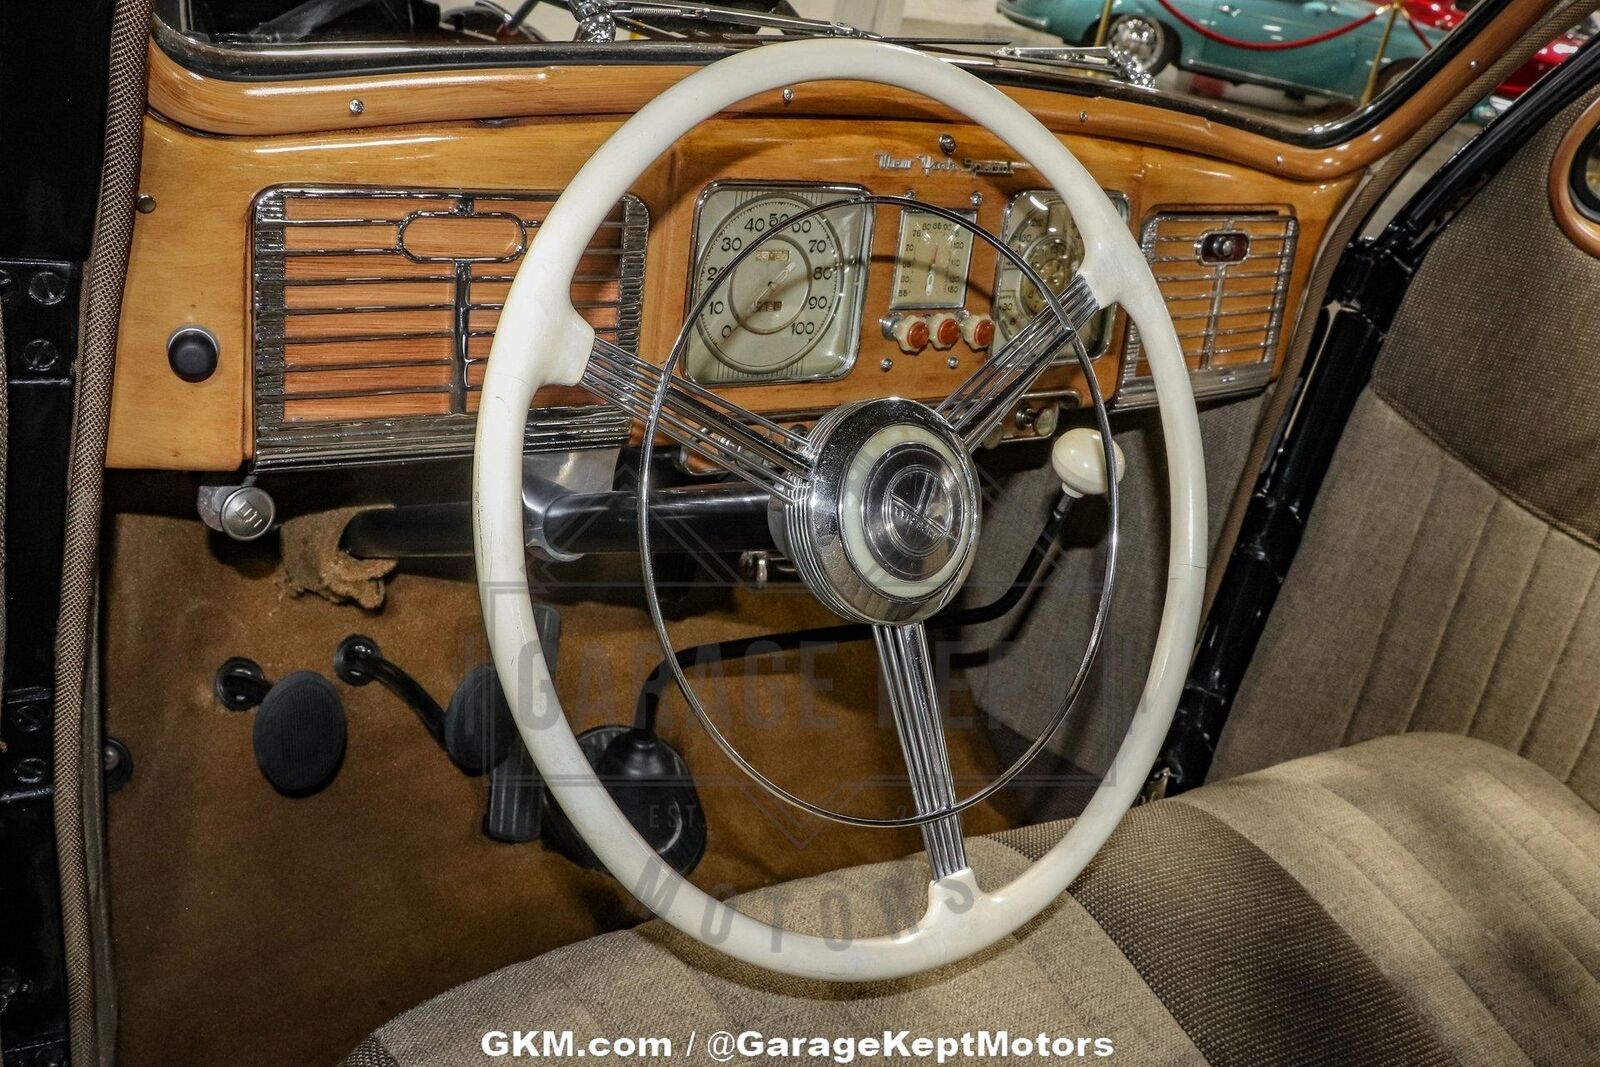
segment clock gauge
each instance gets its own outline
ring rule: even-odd
[[[1002,225],[1002,241],[1036,272],[1050,291],[1058,295],[1064,292],[1082,265],[1084,254],[1083,240],[1061,197],[1049,189],[1020,193],[1007,204]],[[1002,255],[997,266],[993,312],[997,348],[1019,332],[1025,324],[1050,308],[1044,293],[1013,263]],[[1080,336],[1091,358],[1103,354],[1108,340],[1114,309],[1106,309],[1080,331]],[[1071,361],[1077,357],[1071,346],[1064,346],[1056,362]],[[1127,201],[1118,194],[1109,194],[1123,215],[1127,217]]]

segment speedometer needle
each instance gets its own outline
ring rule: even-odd
[[[792,259],[767,285],[751,303],[744,317],[747,318],[758,310],[775,288],[779,286],[794,270],[795,263]]]

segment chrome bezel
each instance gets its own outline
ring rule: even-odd
[[[776,508],[774,527],[781,533],[784,547],[810,591],[835,612],[847,618],[882,625],[899,625],[928,618],[949,603],[971,570],[981,526],[981,505],[978,477],[965,445],[945,420],[925,405],[899,397],[841,405],[818,421],[811,436],[815,446],[813,476],[802,499]],[[848,501],[845,493],[854,462],[867,441],[884,429],[905,426],[938,442],[958,486],[958,544],[938,581],[910,595],[897,595],[880,586],[864,570],[851,547],[847,523],[864,527],[869,500]],[[846,513],[861,509],[861,517]]]
[[[889,312],[908,310],[955,310],[965,306],[967,293],[971,283],[970,275],[974,236],[970,231],[966,231],[966,248],[961,271],[961,293],[954,301],[897,301],[892,294],[898,291],[901,272],[905,265],[903,254],[907,224],[914,214],[932,214],[914,209],[901,209],[890,288]],[[979,212],[974,209],[951,209],[976,226]]]
[[[409,199],[434,203],[454,196],[459,202],[556,201],[561,190],[491,190],[315,185],[281,185],[263,191],[253,201],[251,213],[253,468],[259,470],[343,466],[470,456],[477,417],[465,409],[467,348],[470,337],[487,335],[470,327],[470,287],[464,305],[459,287],[454,301],[452,399],[450,413],[293,424],[284,420],[285,336],[285,202],[289,198]],[[611,405],[599,403],[532,409],[523,441],[529,453],[619,446],[627,441],[631,418]],[[624,198],[619,252],[616,344],[637,353],[649,215],[644,202],[631,194]],[[433,260],[459,273],[462,266],[480,260]],[[406,221],[397,224],[395,253],[411,259],[398,240]],[[525,245],[539,223],[523,221]]]
[[[846,355],[839,370],[822,374],[800,375],[778,373],[705,382],[689,374],[687,365],[683,372],[686,378],[699,384],[715,388],[830,381],[845,377],[854,369],[860,353],[862,327],[876,213],[869,205],[862,205],[861,246],[858,252],[857,277],[841,285],[841,293],[854,289],[847,308],[848,320],[845,326]],[[690,314],[700,294],[700,243],[705,203],[716,193],[728,189],[744,190],[760,194],[790,192],[813,193],[836,193],[843,197],[866,195],[868,190],[862,185],[800,181],[774,182],[740,179],[725,179],[708,183],[696,198],[690,241],[689,284],[686,288],[684,314]],[[804,359],[804,354],[788,366]],[[698,331],[699,323],[692,326]]]
[[[1004,206],[998,238],[1010,248],[1012,216],[1014,209],[1024,197],[1043,195],[1061,199],[1053,189],[1026,189],[1013,194]],[[993,349],[1004,343],[1006,336],[1001,328],[1000,319],[995,313],[1001,288],[1001,278],[1008,264],[1004,257],[997,256],[991,294],[990,313],[996,327]],[[1108,352],[1116,324],[1117,308],[1109,305],[1100,312],[1105,324],[1099,339],[1089,354],[1091,360],[1098,360]],[[1125,224],[1129,220],[1131,213],[1129,197],[1119,191],[1103,189],[1104,194],[1118,210]],[[1068,352],[1052,362],[1053,367],[1077,362],[1076,353]]]
[[[1260,390],[1270,382],[1277,356],[1299,229],[1297,217],[1272,212],[1204,213],[1167,212],[1150,215],[1141,228],[1141,248],[1154,269],[1155,247],[1162,221],[1176,219],[1208,226],[1196,240],[1196,262],[1216,272],[1216,285],[1210,308],[1194,316],[1216,324],[1229,270],[1250,262],[1255,269],[1269,260],[1275,264],[1267,277],[1273,277],[1272,291],[1264,296],[1269,305],[1250,313],[1269,315],[1259,360],[1227,366],[1212,366],[1213,356],[1231,354],[1226,350],[1218,352],[1208,343],[1202,354],[1200,366],[1190,371],[1191,386],[1197,400],[1246,394]],[[1208,264],[1198,259],[1198,249],[1205,236],[1223,230],[1240,229],[1243,223],[1270,219],[1284,222],[1281,248],[1272,257],[1257,251],[1258,236],[1250,234],[1250,248],[1245,258],[1235,262]],[[1136,373],[1142,350],[1136,327],[1129,327],[1113,406],[1120,411],[1154,406],[1157,402],[1153,377]],[[1175,327],[1184,318],[1174,315]],[[1209,336],[1221,336],[1214,328]]]

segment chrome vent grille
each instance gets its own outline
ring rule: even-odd
[[[1295,217],[1269,213],[1209,214],[1162,214],[1151,217],[1143,227],[1142,246],[1174,322],[1197,397],[1216,396],[1251,391],[1269,382],[1279,345],[1298,229]],[[1117,399],[1119,409],[1155,404],[1154,387],[1136,328],[1130,328]]]
[[[255,466],[262,469],[468,455],[489,346],[516,269],[558,193],[296,187],[272,190],[256,199],[253,222]],[[581,261],[572,289],[573,304],[604,338],[637,353],[648,215],[642,202],[629,195],[611,212]],[[530,451],[601,445],[625,439],[629,418],[578,388],[541,391],[529,421],[526,444]]]

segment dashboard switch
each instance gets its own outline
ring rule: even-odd
[[[936,349],[943,350],[953,347],[962,338],[962,331],[955,315],[948,312],[938,312],[929,317],[931,343]]]
[[[967,313],[959,319],[960,334],[969,346],[976,350],[983,350],[988,348],[994,340],[995,328],[993,319],[988,314],[979,314]]]
[[[218,364],[219,348],[217,339],[209,330],[201,326],[191,324],[179,327],[169,337],[167,347],[169,365],[174,374],[185,382],[196,383],[207,380],[215,371]]]
[[[928,322],[920,316],[900,314],[893,317],[885,325],[885,332],[892,339],[896,341],[903,352],[910,354],[916,354],[926,348],[932,338]]]

